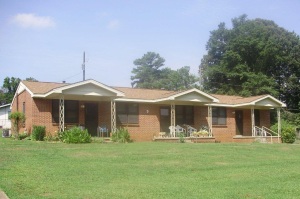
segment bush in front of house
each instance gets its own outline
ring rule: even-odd
[[[119,128],[121,129],[116,129],[118,130],[114,133],[112,133],[112,138],[110,139],[114,142],[125,143],[133,142],[132,141],[130,137],[130,135],[127,129],[123,128]]]
[[[12,112],[9,116],[9,118],[12,122],[13,126],[12,127],[13,135],[16,139],[20,139],[17,137],[19,137],[19,133],[20,127],[25,123],[26,117],[25,119],[25,114],[21,112],[15,111],[17,112]]]
[[[35,126],[34,124],[33,129],[31,135],[32,140],[39,141],[43,141],[46,134],[46,127],[44,126]]]
[[[28,136],[27,132],[22,132],[24,133],[20,133],[18,137],[19,140],[22,140],[28,137]]]
[[[287,122],[288,121],[282,120],[281,123],[281,139],[282,143],[294,143],[296,139],[296,126]],[[277,123],[271,127],[271,130],[275,132],[278,132],[278,123]]]
[[[282,142],[285,143],[294,143],[296,139],[296,134],[295,130],[296,131],[294,126],[293,125],[290,125],[282,127],[281,138]]]
[[[86,129],[84,130],[83,130],[79,127],[74,127],[61,133],[60,134],[59,136],[61,141],[65,143],[90,143],[91,141],[91,136]]]

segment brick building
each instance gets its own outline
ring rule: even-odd
[[[199,130],[200,126],[205,126],[208,130],[208,135],[206,139],[219,142],[252,142],[258,136],[268,136],[265,129],[270,128],[270,109],[277,109],[278,118],[280,115],[280,108],[285,107],[285,104],[269,95],[247,97],[207,94],[197,89],[193,89],[182,91],[174,91],[117,87],[111,87],[98,82],[94,80],[88,80],[80,82],[67,84],[67,83],[34,82],[26,81],[22,81],[19,85],[11,106],[12,112],[17,111],[25,113],[26,119],[25,128],[30,133],[33,125],[41,125],[46,126],[46,131],[52,135],[56,132],[61,131],[72,126],[84,126],[92,136],[97,136],[98,127],[106,127],[110,131],[101,136],[110,136],[110,132],[115,132],[116,128],[123,127],[127,128],[131,136],[134,141],[150,141],[155,138],[160,139],[162,131],[166,133],[166,139],[170,138],[169,133],[173,129],[169,126],[177,126],[190,127]],[[193,137],[185,131],[185,137]],[[173,135],[178,138],[178,133]]]

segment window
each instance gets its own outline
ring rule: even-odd
[[[226,112],[226,108],[217,107],[213,107],[212,110],[212,124],[215,125],[226,125],[226,117],[227,119]]]
[[[116,104],[117,118],[117,122],[121,124],[137,124],[140,122],[138,121],[139,109],[138,104],[134,103],[118,103]]]
[[[25,109],[26,111],[25,106],[25,102],[23,102],[23,104],[22,111],[24,115],[25,113]]]
[[[78,101],[70,100],[65,100],[64,103],[64,122],[67,123],[78,123],[79,119],[79,103]],[[54,123],[58,123],[59,121],[59,100],[52,100],[52,122]]]
[[[183,125],[183,124],[192,125],[194,124],[194,107],[192,106],[182,106],[180,105],[175,107],[176,120],[176,124]]]

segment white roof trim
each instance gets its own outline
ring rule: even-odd
[[[86,80],[84,81],[83,81],[71,84],[57,88],[54,89],[43,95],[39,94],[33,96],[36,97],[46,97],[54,93],[62,93],[63,91],[64,90],[72,88],[83,85],[90,84],[90,83],[107,90],[114,93],[119,97],[123,97],[125,96],[124,93],[110,87],[98,82],[94,80]]]
[[[151,103],[155,103],[155,100],[149,100],[137,99],[123,98],[118,98],[114,100],[117,102],[140,102]]]
[[[286,107],[286,105],[287,104],[283,103],[270,95],[267,95],[263,97],[256,100],[252,101],[248,103],[236,104],[212,104],[214,103],[207,104],[205,104],[209,106],[224,107],[234,107],[232,108],[236,107],[251,106],[255,106],[257,102],[261,101],[265,99],[269,98],[274,101],[278,103],[279,104],[281,105],[278,107]],[[272,106],[266,106],[264,107],[275,108]]]
[[[264,97],[256,100],[252,102],[254,103],[254,104],[265,99],[269,98],[277,103],[281,105],[281,107],[286,107],[286,104],[278,100],[272,96],[270,95],[268,95]]]
[[[188,90],[187,90],[183,92],[178,93],[174,95],[170,96],[169,97],[156,100],[154,101],[159,102],[169,100],[175,100],[175,98],[185,95],[190,93],[195,92],[208,98],[212,100],[216,103],[220,101],[217,98],[213,97],[210,95],[199,90],[195,88],[192,89]]]
[[[25,90],[29,91],[28,92],[31,96],[32,98],[34,95],[28,87],[21,81],[19,84],[17,89],[15,93],[12,101],[10,105],[10,108],[13,108],[11,107],[14,102],[15,99],[17,95],[21,93]]]
[[[0,108],[3,108],[11,105],[11,103],[7,104],[5,104],[0,106]]]

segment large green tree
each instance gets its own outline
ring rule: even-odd
[[[161,57],[158,53],[151,52],[147,52],[149,53],[144,54],[142,58],[137,59],[133,62],[136,67],[137,68],[133,68],[132,73],[135,75],[131,76],[131,78],[132,82],[132,87],[143,88],[157,88],[157,81],[161,79],[162,77],[161,78],[160,68],[164,65],[165,59]]]
[[[1,105],[11,103],[11,102],[19,84],[21,80],[21,79],[13,77],[9,78],[10,77],[6,77],[3,82],[3,84],[2,88],[0,92],[0,101]]]
[[[161,57],[158,53],[152,52],[148,52],[141,58],[135,60],[133,65],[137,66],[132,70],[133,76],[131,76],[132,83],[132,87],[141,88],[157,89],[176,90],[182,90],[191,88],[196,86],[198,80],[195,75],[190,74],[190,66],[185,66],[177,70],[173,70],[167,67],[163,68],[165,59]]]
[[[265,94],[270,94],[280,99],[286,103],[290,109],[299,109],[300,95],[300,84],[299,80],[300,74],[300,41],[299,36],[280,27],[270,20],[259,19],[249,20],[245,14],[232,20],[232,29],[226,28],[225,23],[220,23],[218,29],[212,31],[206,47],[208,52],[202,59],[199,69],[200,73],[200,83],[203,90],[213,93],[229,94],[247,96]]]
[[[3,82],[3,85],[1,89],[0,90],[0,105],[11,103],[12,100],[16,91],[21,80],[20,78],[12,77],[6,77]],[[25,79],[27,81],[39,81],[32,77],[30,77]]]

